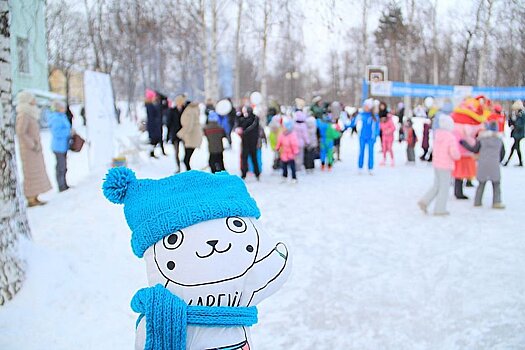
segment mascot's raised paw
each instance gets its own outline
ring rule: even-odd
[[[125,216],[132,233],[131,243],[133,251],[139,258],[145,258],[149,287],[138,290],[131,303],[132,309],[140,314],[137,323],[136,349],[173,350],[202,349],[250,349],[250,326],[257,322],[257,304],[278,290],[286,280],[290,271],[290,258],[287,246],[270,238],[258,227],[259,209],[240,178],[223,172],[215,174],[196,171],[191,171],[159,180],[137,179],[132,171],[126,168],[116,168],[109,171],[103,186],[104,194],[111,202],[124,205]]]

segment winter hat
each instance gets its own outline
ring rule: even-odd
[[[374,104],[375,104],[373,99],[366,99],[363,104],[363,107],[366,107],[371,110],[372,108],[373,110]]]
[[[289,118],[285,118],[283,121],[283,125],[284,127],[287,131],[291,131],[293,128],[293,124],[294,124],[293,120]]]
[[[214,111],[212,109],[209,113],[208,118],[208,122],[218,122],[219,120],[219,115]]]
[[[512,106],[512,110],[517,111],[522,110],[524,109],[524,105],[522,101],[520,100],[516,100],[513,104]]]
[[[22,91],[17,94],[17,105],[24,104],[31,104],[31,102],[35,99],[34,95],[29,92],[25,91]]]
[[[317,103],[322,100],[322,97],[320,96],[316,96],[312,99],[312,103]]]
[[[494,112],[497,113],[501,113],[503,108],[502,107],[500,104],[494,104],[493,107]]]
[[[146,89],[145,94],[145,99],[149,101],[153,101],[156,97],[157,96],[156,92],[150,89]]]
[[[132,232],[131,243],[134,254],[140,259],[148,248],[160,240],[174,232],[201,222],[233,216],[239,216],[260,218],[260,212],[255,201],[249,194],[243,181],[237,176],[230,175],[225,171],[214,174],[193,170],[158,180],[146,179],[137,179],[133,171],[124,167],[111,169],[107,174],[103,184],[103,193],[110,202],[117,204],[124,204],[124,212],[128,225]]]
[[[439,129],[443,129],[445,130],[452,131],[454,128],[454,122],[451,116],[447,114],[440,114],[439,116],[438,125]]]
[[[488,121],[490,122],[486,123],[486,128],[487,130],[497,132],[498,130],[498,125],[496,121]]]

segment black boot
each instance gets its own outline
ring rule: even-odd
[[[474,186],[471,180],[469,178],[466,182],[466,187],[474,187]]]
[[[455,179],[454,188],[455,197],[458,199],[463,200],[465,200],[469,198],[463,194],[463,179]]]

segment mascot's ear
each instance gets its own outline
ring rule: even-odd
[[[102,187],[104,195],[110,202],[117,204],[123,204],[126,196],[127,191],[131,184],[137,181],[136,177],[134,172],[128,168],[124,167],[119,167],[110,169],[106,176]]]

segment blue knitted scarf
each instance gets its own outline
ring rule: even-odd
[[[251,326],[257,323],[257,310],[256,306],[248,307],[218,307],[196,306],[187,305],[182,299],[173,294],[159,283],[153,287],[140,289],[134,296],[131,302],[131,308],[140,315],[137,321],[137,326],[142,318],[146,316],[146,337],[145,350],[186,350],[186,335],[187,325],[206,327],[230,327]]]

